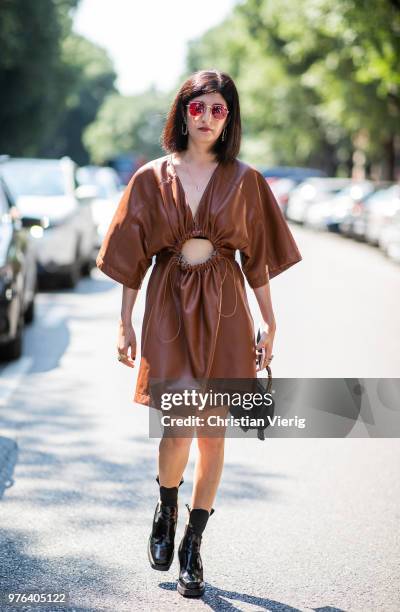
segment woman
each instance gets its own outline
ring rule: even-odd
[[[268,280],[302,259],[288,226],[263,176],[254,168],[237,159],[241,138],[241,123],[238,93],[230,76],[215,70],[196,72],[183,83],[171,106],[162,135],[162,145],[167,154],[140,167],[131,179],[123,195],[97,257],[97,267],[123,285],[123,291],[118,343],[118,359],[128,367],[135,367],[136,339],[131,320],[133,307],[144,277],[155,254],[156,262],[149,279],[141,339],[141,357],[134,401],[161,410],[156,385],[171,391],[200,380],[232,378],[253,379],[271,360],[276,327]],[[180,568],[177,589],[184,597],[200,597],[204,592],[203,569],[200,551],[202,536],[213,507],[224,460],[224,429],[223,425],[217,430],[205,430],[197,439],[199,452],[195,467],[192,503],[178,553]],[[157,479],[160,491],[148,545],[149,564],[156,570],[168,570],[172,562],[178,511],[178,488],[182,483],[195,427],[182,430],[175,426],[160,440]],[[256,295],[263,322],[262,337],[255,347],[253,321],[248,305],[243,274]],[[235,259],[236,249],[240,252],[241,268]],[[256,349],[261,353],[258,369]],[[224,415],[228,412],[223,406],[218,413]]]

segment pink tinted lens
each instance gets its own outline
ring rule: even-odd
[[[221,119],[225,118],[227,114],[227,109],[222,105],[216,104],[212,106],[212,114],[214,118]]]
[[[205,104],[202,102],[192,102],[190,103],[189,104],[189,111],[192,116],[198,116],[205,112]]]

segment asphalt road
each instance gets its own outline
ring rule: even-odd
[[[135,373],[115,360],[115,345],[122,287],[95,270],[91,279],[82,280],[75,291],[52,291],[38,295],[37,321],[26,330],[24,356],[17,362],[0,367],[0,592],[69,592],[70,606],[0,607],[4,610],[150,611],[161,610],[298,611],[398,612],[400,605],[399,512],[400,490],[400,444],[396,438],[369,439],[350,435],[344,439],[226,439],[225,469],[203,541],[202,553],[207,591],[201,600],[185,600],[176,592],[177,556],[168,573],[155,572],[148,564],[146,546],[157,496],[156,463],[159,440],[148,438],[148,408],[132,403]],[[400,268],[384,258],[379,250],[331,235],[317,234],[295,227],[293,231],[305,260],[270,283],[278,327],[274,350],[273,372],[276,377],[395,377],[399,375],[400,312],[398,308]],[[194,440],[183,486],[179,489],[180,509],[177,544],[182,536],[190,495],[196,448]],[[144,289],[133,313],[138,339],[144,304]],[[258,316],[251,290],[249,296],[256,322]]]

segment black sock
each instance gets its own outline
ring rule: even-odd
[[[189,520],[190,524],[193,526],[193,530],[195,534],[201,536],[206,526],[208,519],[210,515],[206,509],[199,508],[195,508],[190,511],[190,515]]]
[[[160,498],[163,505],[172,506],[177,506],[178,494],[178,487],[168,487],[160,486]]]

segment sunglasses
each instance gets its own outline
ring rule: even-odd
[[[222,104],[216,103],[212,105],[206,105],[204,102],[201,101],[197,102],[191,102],[185,106],[189,107],[189,112],[192,117],[197,117],[201,115],[206,112],[206,108],[211,108],[211,112],[213,117],[220,120],[225,118],[229,111],[227,107]]]

